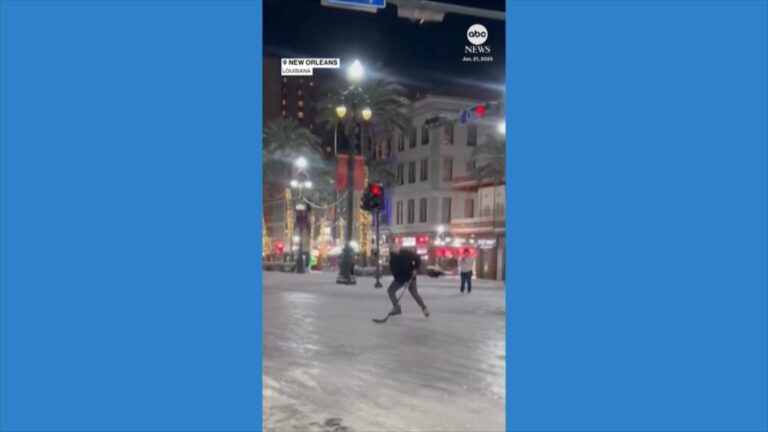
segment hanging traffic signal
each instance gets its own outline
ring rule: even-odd
[[[368,191],[371,198],[371,202],[370,202],[372,210],[377,210],[381,208],[383,204],[383,189],[381,185],[374,183],[370,183],[368,186]]]
[[[464,124],[483,118],[487,116],[491,116],[503,114],[503,101],[492,101],[463,109],[459,113],[459,123]]]
[[[369,187],[368,189],[367,187],[363,192],[361,199],[361,206],[360,208],[365,211],[371,211],[372,209],[372,198]]]
[[[373,211],[378,209],[382,207],[383,203],[383,187],[379,184],[373,183],[369,183],[363,193],[361,197],[361,209],[367,211]]]

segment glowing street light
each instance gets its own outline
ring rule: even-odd
[[[347,108],[343,104],[336,107],[336,113],[339,118],[339,119],[343,119],[347,111]]]
[[[312,183],[311,181],[305,181],[304,186],[306,188],[311,189],[313,184]]]
[[[437,230],[439,234],[442,234],[445,230],[444,226],[441,225],[437,227]]]
[[[372,110],[368,107],[367,107],[363,109],[361,113],[362,117],[365,121],[369,121],[371,119],[372,115]]]
[[[499,123],[497,127],[497,130],[500,135],[505,135],[506,131],[506,123],[503,121]]]
[[[362,80],[364,71],[363,67],[359,60],[355,60],[350,67],[348,71],[348,78],[350,82],[354,83],[358,83]]]
[[[290,186],[293,188],[298,188],[299,185],[297,179],[296,181],[295,179],[290,181]]]
[[[306,168],[308,163],[306,159],[303,157],[299,157],[296,161],[295,163],[298,168],[300,169],[304,169]]]

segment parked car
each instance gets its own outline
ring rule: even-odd
[[[429,277],[436,278],[440,277],[445,275],[445,272],[440,267],[436,266],[430,266],[426,268],[426,273]]]

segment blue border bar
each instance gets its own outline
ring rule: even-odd
[[[765,1],[592,1],[510,2],[507,9],[508,173],[507,424],[510,431],[765,431],[768,427],[766,252],[766,196],[767,10]]]
[[[0,3],[2,130],[2,293],[0,341],[0,427],[1,431],[255,431],[261,429],[260,154],[261,126],[261,2],[250,1],[10,1]]]

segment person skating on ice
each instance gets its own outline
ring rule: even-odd
[[[402,248],[398,245],[394,244],[390,246],[390,269],[394,279],[388,289],[388,295],[393,305],[390,315],[397,315],[401,314],[401,309],[395,294],[402,287],[407,284],[407,288],[417,303],[422,309],[425,316],[429,317],[429,312],[423,300],[417,290],[417,276],[421,263],[421,258],[416,253]]]

